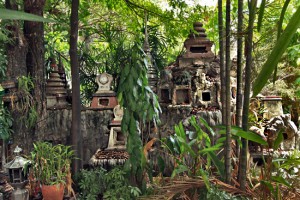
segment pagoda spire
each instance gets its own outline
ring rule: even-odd
[[[152,60],[151,51],[148,38],[148,29],[147,25],[148,19],[148,15],[146,11],[145,12],[145,18],[144,22],[145,26],[145,37],[144,42],[143,49],[147,57],[148,65],[148,72],[147,70],[148,81],[149,85],[153,92],[157,93],[157,85],[158,81],[157,70],[155,66],[153,64]]]

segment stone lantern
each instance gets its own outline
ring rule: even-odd
[[[29,195],[28,190],[23,187],[27,184],[27,180],[23,170],[25,165],[29,163],[30,161],[26,159],[19,155],[22,150],[22,149],[17,146],[14,151],[15,155],[16,155],[14,159],[3,166],[9,170],[9,175],[11,184],[15,189],[12,194],[13,199],[18,200],[27,200],[29,199]]]

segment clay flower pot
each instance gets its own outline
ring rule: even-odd
[[[43,199],[46,200],[63,200],[64,192],[64,188],[63,184],[57,184],[55,185],[42,185],[42,191]]]

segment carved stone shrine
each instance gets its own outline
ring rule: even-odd
[[[98,75],[95,80],[98,85],[98,89],[94,95],[91,103],[91,108],[107,108],[112,109],[118,104],[115,92],[111,90],[111,87],[113,79],[112,75],[111,75],[107,73],[103,73],[99,75]]]
[[[53,107],[64,107],[68,105],[67,98],[67,89],[68,87],[64,70],[62,66],[57,66],[56,62],[53,58],[51,61],[51,65],[50,65],[52,70],[49,75],[49,78],[47,79],[46,88],[46,92],[47,106],[48,108]]]
[[[221,106],[219,101],[220,91],[220,73],[219,62],[214,54],[211,50],[213,44],[207,37],[205,30],[200,22],[196,22],[194,25],[194,30],[184,42],[184,46],[186,50],[182,55],[178,57],[176,62],[169,66],[167,66],[161,74],[159,85],[158,95],[161,105],[178,106],[187,106],[201,108],[218,108]]]
[[[108,169],[113,166],[118,165],[123,165],[125,162],[129,157],[128,153],[126,151],[126,143],[127,139],[123,133],[121,131],[121,123],[123,115],[123,109],[119,106],[121,105],[118,105],[113,109],[114,113],[114,118],[111,122],[109,126],[110,126],[110,130],[108,143],[107,148],[103,150],[99,149],[96,152],[91,158],[89,161],[89,165],[94,166],[100,166]]]

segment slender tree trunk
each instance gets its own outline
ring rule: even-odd
[[[218,0],[218,17],[219,35],[219,43],[220,49],[219,53],[220,59],[220,70],[221,88],[221,102],[226,102],[225,101],[226,92],[225,79],[225,74],[224,55],[224,40],[223,21],[223,15],[222,4],[222,0]],[[226,108],[226,104],[224,103],[222,103],[221,107],[222,115],[222,124],[225,124],[226,115],[225,114]]]
[[[226,54],[226,67],[225,65],[226,71],[226,121],[226,131],[225,160],[225,180],[229,184],[231,180],[231,97],[230,76],[231,65],[230,50],[230,35],[231,37],[230,28],[230,0],[226,0]]]
[[[43,130],[45,120],[43,120],[46,113],[46,109],[45,88],[46,81],[45,77],[46,69],[44,65],[44,26],[42,22],[24,21],[24,34],[28,43],[28,52],[26,58],[27,74],[31,76],[33,80],[34,85],[33,96],[35,102],[32,108],[37,110],[38,120],[34,129],[36,130],[29,130],[32,131],[37,135],[41,135],[38,133]],[[43,11],[45,4],[45,0],[41,0],[37,1],[33,0],[24,0],[24,11],[28,13],[34,14],[39,16],[43,16]],[[27,149],[31,149],[32,142],[32,137],[28,137],[32,135],[33,134],[27,134],[30,135],[26,137]]]
[[[242,60],[243,38],[243,12],[243,0],[238,0],[238,19],[237,38],[237,87],[236,106],[236,126],[241,127],[242,127],[242,107],[243,103],[242,85],[242,70],[243,72],[242,65]],[[238,143],[236,141],[236,156],[239,157],[240,148]]]
[[[73,173],[79,171],[82,167],[82,150],[83,152],[82,146],[81,121],[81,113],[80,90],[79,67],[79,63],[77,53],[78,30],[78,18],[79,0],[72,0],[71,14],[70,23],[71,27],[70,34],[70,51],[69,49],[71,64],[72,87],[72,126],[71,130],[72,140],[72,145],[75,151],[75,155],[78,159],[73,160],[72,165],[72,169]]]
[[[252,49],[253,31],[253,27],[254,23],[256,6],[257,0],[251,0],[251,2],[248,2],[249,12],[249,20],[248,24],[247,37],[245,41],[246,57],[245,77],[244,96],[243,112],[242,119],[242,127],[244,131],[248,131],[248,117],[249,111],[251,84],[251,74],[253,61],[252,60]],[[242,140],[242,146],[240,158],[239,173],[239,178],[240,188],[245,191],[246,185],[246,180],[247,164],[248,142],[247,140],[243,139]]]

